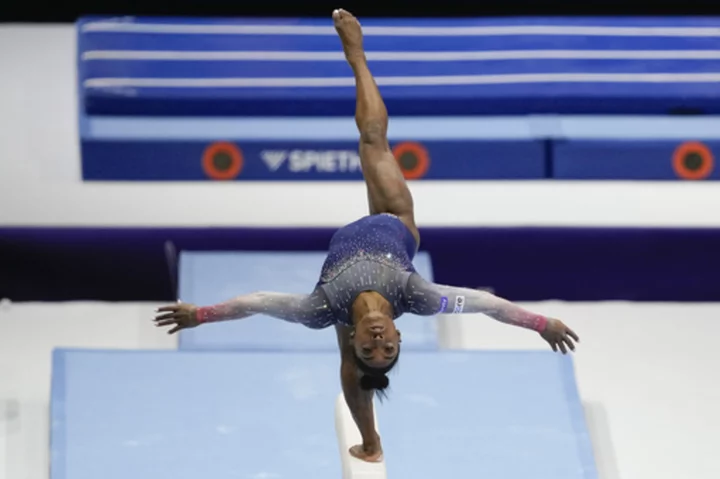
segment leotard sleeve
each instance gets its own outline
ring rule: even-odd
[[[314,329],[321,329],[334,324],[332,312],[324,292],[320,288],[316,288],[311,294],[294,294],[271,292],[258,292],[240,296],[219,304],[197,308],[197,318],[200,323],[207,323],[241,319],[257,314],[263,314],[290,322],[299,323]]]
[[[498,321],[508,324],[534,330],[539,332],[544,330],[548,320],[544,316],[527,311],[511,302],[484,291],[436,284],[428,282],[418,274],[413,274],[408,281],[406,289],[406,295],[408,306],[408,312],[423,316],[428,316],[440,314],[482,313]]]

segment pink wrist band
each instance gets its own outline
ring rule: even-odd
[[[207,312],[206,308],[196,308],[196,314],[195,312],[196,319],[198,323],[203,323],[207,322]]]
[[[536,332],[543,332],[545,329],[548,323],[548,319],[547,318],[543,316],[539,316],[536,321],[535,328]]]

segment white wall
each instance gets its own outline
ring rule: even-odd
[[[0,225],[138,225],[149,226],[258,225],[337,226],[353,220],[366,212],[364,187],[361,183],[281,184],[253,183],[209,184],[82,184],[80,174],[75,86],[75,40],[73,28],[69,26],[44,27],[0,26]],[[419,182],[412,184],[420,226],[469,225],[646,225],[719,226],[720,218],[714,206],[720,204],[720,184],[679,183],[536,182],[520,183],[496,182]]]
[[[582,339],[575,357],[577,379],[591,433],[601,479],[717,479],[720,475],[720,459],[717,454],[717,432],[720,428],[720,384],[717,379],[720,351],[716,343],[720,333],[720,305],[597,303],[575,304],[549,302],[522,306],[562,318],[574,327]],[[51,351],[54,346],[113,348],[174,348],[175,340],[150,325],[153,304],[68,303],[63,305],[26,303],[0,307],[0,474],[0,479],[45,479],[47,475],[48,413]],[[536,334],[501,324],[480,315],[453,316],[441,329],[447,346],[457,348],[533,349],[546,347]]]

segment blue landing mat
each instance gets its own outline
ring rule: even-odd
[[[571,359],[551,352],[479,351],[453,352],[431,354],[413,353],[402,355],[396,373],[391,373],[392,396],[379,410],[378,420],[386,454],[387,472],[390,479],[410,478],[597,479],[594,457],[581,402],[578,393]]]
[[[179,283],[180,297],[183,301],[201,305],[209,305],[225,301],[239,295],[259,291],[278,291],[290,293],[306,293],[311,291],[316,283],[325,257],[325,252],[182,252],[180,259]],[[265,350],[337,350],[336,329],[312,330],[296,324],[261,315],[242,320],[208,325],[180,332],[179,348],[185,350],[237,350],[242,349]],[[398,326],[402,331],[404,349],[437,349],[436,319],[432,317],[421,317],[407,314],[398,319]],[[417,271],[426,278],[433,279],[430,257],[427,253],[419,252],[414,261]]]
[[[281,354],[193,353],[163,352],[55,351],[53,368],[51,454],[51,479],[197,479],[201,478],[224,479],[250,478],[339,479],[340,465],[333,411],[338,390],[338,354],[289,357]]]
[[[82,351],[60,350],[54,354],[51,414],[51,479],[155,479],[160,475],[177,479],[283,478],[300,479],[338,479],[341,471],[334,424],[334,400],[339,392],[337,354],[326,352],[311,353]],[[437,479],[443,477],[479,477],[513,479],[597,479],[597,474],[570,358],[546,352],[405,352],[393,376],[390,400],[378,408],[389,478]]]

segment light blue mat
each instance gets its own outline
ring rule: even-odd
[[[294,355],[259,353],[205,353],[117,351],[61,351],[54,353],[52,398],[51,479],[200,479],[254,479],[338,479],[341,468],[334,424],[333,408],[339,390],[339,358],[338,354]]]
[[[239,295],[259,291],[276,291],[292,293],[310,293],[317,282],[326,254],[321,252],[181,252],[179,267],[179,296],[183,301],[200,305],[209,305],[225,301]],[[179,349],[187,350],[336,350],[337,346],[335,329],[312,330],[300,325],[260,315],[242,320],[206,325],[180,332]],[[403,349],[437,349],[436,321],[435,317],[421,317],[407,314],[397,320],[398,327],[403,333]],[[418,252],[414,262],[417,271],[427,279],[432,280],[432,269],[430,257],[426,252]]]
[[[390,373],[392,390],[389,400],[379,410],[379,424],[385,449],[388,475],[390,479],[417,478],[570,479],[597,479],[592,448],[575,380],[571,359],[551,352],[456,352],[402,354],[396,373]]]
[[[224,352],[60,351],[54,354],[51,412],[51,479],[155,479],[159,476],[177,479],[283,478],[298,479],[340,479],[341,473],[334,421],[334,401],[339,391],[337,354],[329,352]],[[544,352],[405,352],[391,377],[390,400],[377,408],[390,479],[487,478],[520,479],[597,479],[591,446],[569,358]]]

